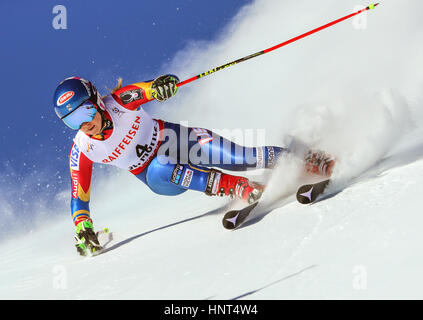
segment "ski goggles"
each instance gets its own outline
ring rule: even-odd
[[[89,100],[87,100],[82,104],[61,119],[67,126],[74,130],[79,130],[82,124],[86,122],[91,122],[94,118],[97,112],[97,109],[95,104]]]

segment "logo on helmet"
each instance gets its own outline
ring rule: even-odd
[[[74,91],[67,91],[59,97],[57,101],[57,105],[60,106],[67,102],[70,99],[75,95]]]

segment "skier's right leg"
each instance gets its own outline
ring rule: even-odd
[[[250,181],[244,177],[225,173],[210,166],[231,170],[247,170],[251,165],[245,158],[247,148],[241,147],[243,152],[239,155],[233,154],[236,144],[218,136],[222,143],[214,144],[210,142],[217,138],[211,132],[200,128],[186,128],[187,132],[202,133],[196,140],[189,139],[188,150],[196,144],[200,146],[195,150],[202,152],[204,148],[208,151],[205,158],[207,164],[199,165],[193,165],[189,157],[192,153],[185,154],[185,160],[181,150],[180,131],[182,126],[168,123],[165,127],[175,133],[172,138],[169,134],[161,145],[166,144],[165,152],[160,151],[144,171],[136,176],[145,183],[156,193],[166,195],[178,195],[189,189],[203,192],[209,195],[224,195],[246,200],[250,202],[256,200],[261,196],[264,186]],[[306,170],[315,173],[321,173],[330,174],[334,163],[322,153],[310,153],[306,158]],[[292,148],[264,147],[262,164],[266,167],[273,166],[277,157],[275,153],[276,149],[278,155],[284,152],[295,152],[299,151]],[[217,152],[219,160],[226,155],[230,158],[230,163],[209,163]],[[252,167],[257,167],[257,159],[252,163]],[[254,148],[256,152],[255,157],[259,148]],[[207,139],[205,142],[197,139]],[[194,155],[198,155],[197,151]]]
[[[194,190],[202,192],[210,196],[229,196],[233,198],[245,200],[249,202],[253,202],[259,198],[264,188],[263,186],[251,182],[246,178],[224,173],[216,169],[199,166],[188,163],[180,164],[165,156],[156,156],[150,163],[145,170],[136,176],[145,183],[154,192],[158,194],[171,196],[180,194],[188,190]]]

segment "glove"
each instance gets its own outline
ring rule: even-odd
[[[86,220],[82,221],[76,226],[76,234],[75,238],[76,242],[75,246],[79,254],[83,256],[92,256],[101,252],[102,248],[99,242],[96,234],[93,227],[91,218]]]
[[[177,77],[173,75],[162,75],[157,78],[153,81],[152,88],[152,94],[154,98],[160,102],[162,102],[168,100],[168,99],[176,94],[178,89],[176,85],[180,82],[178,78],[179,77]]]

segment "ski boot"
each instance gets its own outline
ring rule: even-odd
[[[92,220],[87,218],[86,220],[82,221],[76,225],[76,234],[75,238],[76,242],[75,246],[79,254],[83,256],[93,256],[101,252],[102,248],[99,242],[96,234],[93,227]]]
[[[264,190],[265,186],[255,182],[250,181],[247,178],[223,173],[217,170],[212,169],[209,175],[209,178],[207,183],[206,194],[211,195],[228,196],[234,199],[240,199],[246,201],[250,204],[258,200],[261,196]]]
[[[309,150],[304,159],[305,164],[305,168],[307,172],[324,176],[330,177],[333,171],[336,161],[336,159],[330,155],[326,154],[322,151],[317,151]]]

